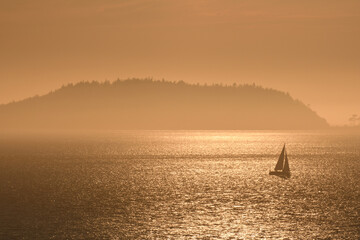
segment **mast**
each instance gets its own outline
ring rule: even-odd
[[[284,162],[285,148],[285,143],[284,146],[280,155],[277,163],[275,167],[276,172],[278,170],[283,170],[284,166]]]

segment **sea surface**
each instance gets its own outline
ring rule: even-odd
[[[0,135],[0,239],[360,239],[360,135],[343,135],[339,133],[271,131],[120,131],[116,132],[50,133],[5,133]],[[284,143],[287,149],[292,176],[289,180],[269,175],[269,170],[274,168]]]

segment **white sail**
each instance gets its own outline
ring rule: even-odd
[[[283,172],[288,172],[286,173],[290,172],[289,164],[287,154],[285,151],[285,162]]]
[[[284,166],[284,160],[285,148],[285,144],[280,155],[277,163],[275,167],[275,169],[276,171],[281,170],[283,170]]]

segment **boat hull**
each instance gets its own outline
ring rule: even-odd
[[[269,175],[273,175],[284,178],[290,178],[291,175],[290,172],[276,171],[271,171],[270,170]]]

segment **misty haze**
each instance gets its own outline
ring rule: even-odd
[[[63,1],[59,0],[0,0],[0,239],[75,239],[148,240],[155,239],[323,239],[360,239],[360,0],[237,0],[118,0]]]

